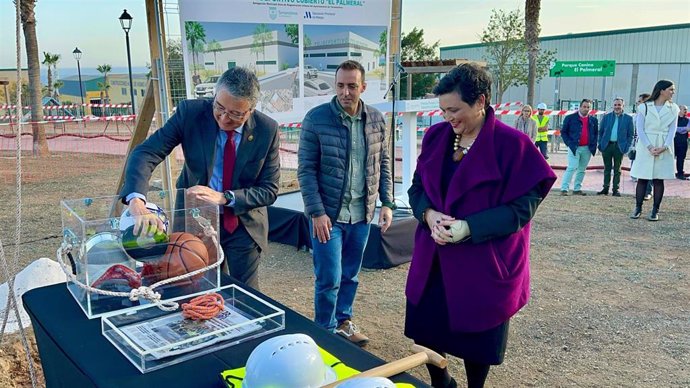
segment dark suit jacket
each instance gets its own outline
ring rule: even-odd
[[[134,192],[147,193],[150,177],[155,168],[177,145],[181,145],[186,160],[176,184],[177,189],[187,188],[197,185],[208,185],[212,174],[217,135],[220,130],[213,116],[212,101],[204,99],[182,101],[177,107],[176,113],[157,131],[132,151],[126,165],[124,186],[121,192],[122,199]],[[267,248],[268,223],[266,207],[274,203],[277,197],[280,173],[278,125],[274,120],[256,110],[245,123],[234,169],[232,189],[235,195],[234,211],[241,223],[263,251]],[[177,206],[183,203],[178,196]]]
[[[630,115],[623,113],[619,118],[617,134],[617,144],[621,153],[626,154],[631,145],[634,132],[633,121]],[[609,112],[603,116],[599,131],[599,137],[598,146],[599,150],[603,152],[606,148],[611,138],[611,135],[616,116],[614,112]]]
[[[582,123],[579,117],[579,112],[567,115],[564,120],[561,131],[561,138],[571,151],[575,154],[578,146],[579,146],[580,137],[582,133]],[[593,156],[595,155],[597,146],[598,134],[598,119],[590,114],[588,122],[588,147]]]

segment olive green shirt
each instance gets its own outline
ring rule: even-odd
[[[348,127],[350,134],[350,158],[348,172],[347,182],[340,210],[338,214],[337,222],[348,223],[354,224],[366,220],[366,197],[365,188],[366,166],[366,147],[364,135],[364,127],[362,117],[362,103],[360,101],[356,114],[353,116],[349,115],[337,101],[337,104],[343,124]]]

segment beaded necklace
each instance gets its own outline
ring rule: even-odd
[[[454,162],[460,162],[465,155],[467,154],[474,142],[471,143],[466,147],[459,146],[463,135],[456,134],[453,144],[453,148],[454,152],[452,158]]]

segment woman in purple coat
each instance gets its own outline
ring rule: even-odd
[[[420,222],[415,235],[415,246],[406,288],[407,303],[405,334],[419,344],[463,359],[469,388],[483,387],[491,365],[502,364],[507,341],[509,319],[528,302],[529,294],[529,267],[530,221],[557,178],[528,136],[494,119],[494,111],[489,105],[491,94],[491,77],[484,69],[472,64],[463,64],[455,68],[442,78],[434,90],[446,121],[432,126],[425,135],[412,186],[408,192],[414,215]],[[433,387],[455,387],[456,383],[447,370],[428,365]]]

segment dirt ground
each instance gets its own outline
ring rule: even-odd
[[[533,222],[531,263],[532,279],[532,300],[511,322],[505,364],[491,369],[486,387],[690,387],[690,240],[687,235],[690,222],[690,202],[677,198],[666,198],[662,204],[661,221],[631,220],[627,217],[633,206],[632,197],[562,197],[552,194],[542,205]],[[26,181],[23,192],[23,234],[18,269],[39,257],[53,257],[60,240],[60,216],[58,204],[60,199],[111,194],[122,159],[90,156],[71,158],[54,157],[47,160],[25,158]],[[403,336],[404,314],[404,287],[409,264],[386,270],[363,271],[355,308],[355,321],[372,340],[366,349],[386,360],[395,360],[410,354],[411,341]],[[261,266],[261,290],[308,317],[312,317],[313,278],[310,254],[292,247],[273,243]],[[0,157],[0,236],[7,259],[14,255],[15,193],[13,177],[14,159]],[[30,387],[27,361],[17,335],[5,335],[0,346],[0,387]],[[463,381],[463,361],[450,357],[450,372]],[[33,359],[42,379],[35,341],[31,338]],[[425,368],[416,368],[410,372],[424,380],[428,379]]]

